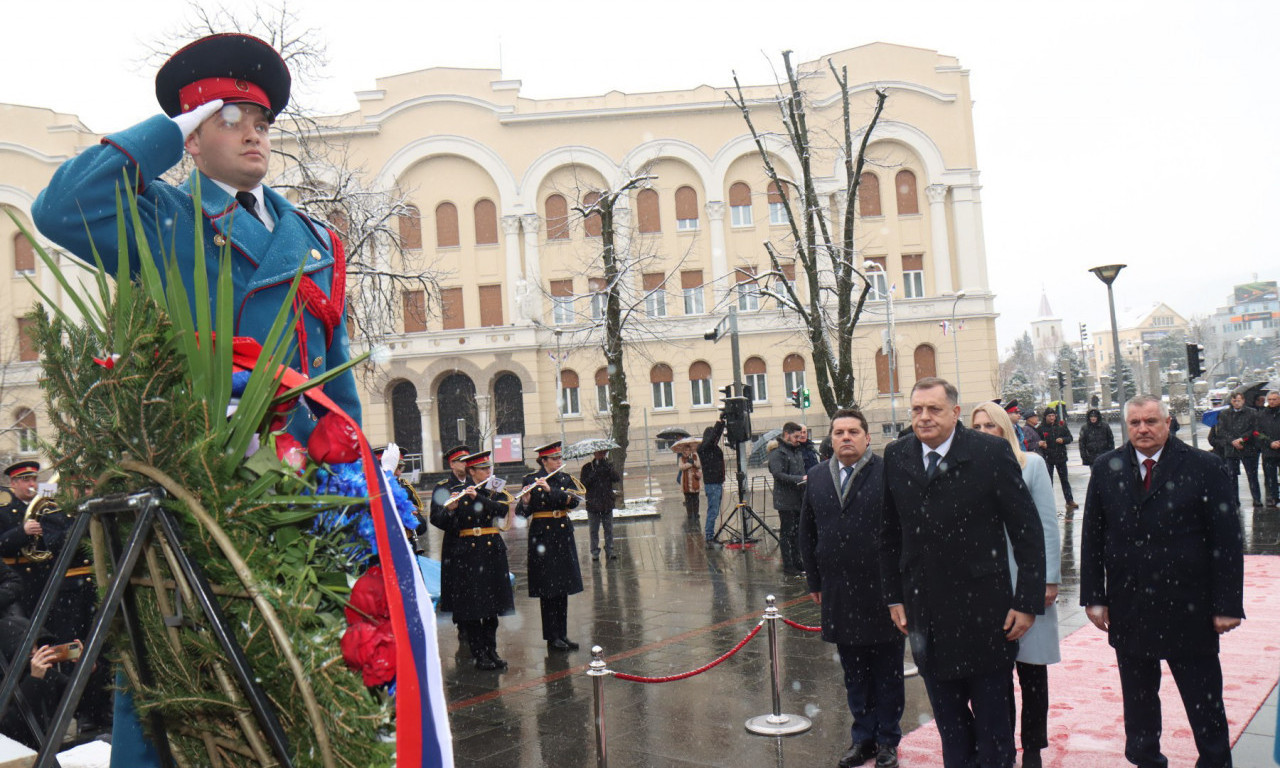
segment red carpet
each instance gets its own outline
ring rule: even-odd
[[[1062,663],[1050,666],[1049,748],[1042,753],[1045,765],[1054,768],[1112,768],[1129,765],[1123,756],[1124,744],[1122,702],[1114,652],[1104,634],[1089,624],[1062,640]],[[1245,622],[1222,639],[1221,659],[1224,673],[1224,698],[1233,745],[1273,689],[1280,674],[1280,578],[1280,556],[1250,556],[1245,558]],[[1161,688],[1164,730],[1160,746],[1174,768],[1194,765],[1197,753],[1175,685],[1166,667]],[[939,736],[933,721],[906,735],[899,748],[902,765],[913,768],[942,765]]]

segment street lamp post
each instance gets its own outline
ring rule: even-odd
[[[894,336],[893,295],[892,286],[888,286],[888,275],[884,267],[878,262],[867,260],[864,264],[864,268],[868,273],[877,268],[884,277],[886,288],[884,294],[887,310],[887,339],[889,374],[889,389],[891,413],[892,432],[897,433],[896,410],[896,344]]]
[[[1105,284],[1107,288],[1111,323],[1113,338],[1113,349],[1115,373],[1115,395],[1118,405],[1123,406],[1128,397],[1122,374],[1122,368],[1123,362],[1121,354],[1113,290],[1112,285],[1121,270],[1128,265],[1122,264],[1113,264],[1093,268],[1089,270]]]
[[[966,296],[966,291],[960,290],[954,294],[953,304],[951,310],[951,324],[950,329],[953,341],[953,354],[956,374],[954,384],[959,394],[960,374],[958,351],[958,329],[956,321],[956,312],[958,301]]]

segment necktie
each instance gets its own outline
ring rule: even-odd
[[[1148,458],[1143,461],[1146,472],[1144,478],[1144,491],[1150,490],[1151,485],[1154,472],[1154,468],[1157,462],[1154,459]]]
[[[236,193],[235,197],[239,204],[258,220],[261,222],[262,219],[257,210],[257,199],[251,192],[241,191]]]
[[[930,451],[927,455],[928,463],[926,471],[926,476],[928,480],[932,480],[935,475],[937,474],[938,466],[941,456],[937,451]]]
[[[847,490],[852,473],[852,467],[842,467],[841,487],[840,489],[841,495],[844,495]]]

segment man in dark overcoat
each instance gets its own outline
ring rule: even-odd
[[[1056,470],[1058,474],[1067,512],[1069,513],[1079,507],[1074,501],[1068,477],[1067,447],[1074,439],[1069,427],[1059,418],[1057,410],[1052,408],[1045,411],[1043,424],[1039,428],[1039,447],[1046,463],[1051,485]]]
[[[1012,768],[1016,754],[1011,713],[1011,676],[1020,638],[1044,609],[1045,549],[1041,522],[1008,442],[959,425],[958,393],[951,383],[933,377],[918,380],[911,393],[912,435],[892,442],[885,450],[885,487],[881,555],[885,600],[896,624],[911,642],[913,657],[921,671],[938,726],[946,768]],[[1012,588],[1006,545],[1007,535],[1018,570],[1016,588]]]
[[[1228,728],[1222,700],[1223,678],[1218,656],[1220,635],[1238,626],[1243,618],[1243,555],[1236,489],[1222,460],[1210,453],[1194,450],[1169,434],[1169,411],[1157,396],[1142,395],[1126,403],[1125,420],[1129,441],[1120,448],[1102,455],[1094,463],[1086,499],[1081,557],[1081,600],[1091,621],[1106,633],[1116,653],[1124,705],[1125,758],[1144,768],[1167,766],[1159,747],[1162,724],[1159,694],[1162,658],[1167,662],[1183,700],[1199,754],[1197,768],[1232,766]]]
[[[613,511],[615,504],[615,493],[614,484],[621,481],[621,475],[608,459],[608,451],[603,450],[594,452],[593,459],[582,467],[580,477],[582,484],[586,490],[586,509],[588,514],[589,536],[589,550],[593,561],[598,560],[600,552],[600,530],[603,526],[605,552],[608,559],[612,560],[617,558],[613,547]]]
[[[529,490],[518,513],[529,519],[528,536],[528,595],[540,600],[543,636],[551,651],[576,651],[580,645],[567,637],[567,611],[569,595],[580,593],[583,588],[572,522],[569,518],[569,510],[577,507],[580,501],[572,475],[559,471],[563,464],[560,441],[536,448],[540,471],[524,475],[522,487]]]
[[[799,545],[810,593],[821,606],[823,640],[836,644],[843,671],[848,703],[853,718],[850,746],[838,762],[840,768],[862,765],[874,757],[877,768],[892,768],[897,765],[897,746],[901,739],[900,721],[904,708],[903,657],[905,640],[884,609],[878,554],[883,497],[883,461],[869,450],[870,437],[865,417],[858,410],[842,409],[833,414],[831,424],[832,458],[809,469],[799,523]]]

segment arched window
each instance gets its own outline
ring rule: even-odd
[[[769,208],[770,226],[785,225],[789,224],[786,214],[786,208],[784,203],[785,197],[785,187],[780,190],[776,182],[770,182],[767,189],[767,196]]]
[[[597,401],[597,413],[608,413],[610,409],[609,398],[609,376],[607,367],[600,367],[595,374],[595,378]]]
[[[698,230],[699,222],[699,216],[697,192],[691,186],[680,186],[675,193],[675,205],[678,231]]]
[[[456,206],[450,202],[442,202],[435,209],[437,244],[437,248],[457,247],[460,243],[459,238],[458,212]]]
[[[602,219],[598,212],[584,218],[584,228],[585,234],[589,237],[600,237],[602,232]],[[595,203],[599,201],[601,195],[597,192],[589,192],[582,199],[583,207],[589,210]]]
[[[661,232],[661,228],[659,204],[659,197],[656,191],[652,189],[642,189],[637,193],[636,202],[638,232],[643,233],[656,233]]]
[[[561,240],[568,239],[569,235],[568,208],[565,198],[558,194],[552,194],[545,200],[545,216],[548,240]]]
[[[36,415],[30,408],[19,408],[15,413],[14,423],[18,445],[18,453],[23,454],[35,454],[38,450],[38,441]]]
[[[863,217],[873,217],[882,216],[880,185],[878,176],[870,172],[865,172],[860,176],[858,194],[859,214]]]
[[[936,364],[936,350],[932,345],[926,344],[921,344],[916,347],[914,351],[914,360],[915,376],[917,381],[923,378],[933,377],[937,375]]]
[[[20,230],[13,236],[14,266],[15,274],[33,274],[35,270],[35,256],[34,249],[30,241]]]
[[[736,227],[747,227],[753,225],[753,220],[751,204],[751,191],[749,185],[743,182],[736,182],[729,188],[729,199],[731,226]]]
[[[919,207],[915,174],[909,170],[900,170],[895,177],[895,183],[897,194],[898,215],[919,214]]]
[[[877,350],[875,357],[877,388],[878,392],[885,395],[891,391],[897,391],[900,387],[896,377],[891,382],[889,358],[884,354],[883,350]]]
[[[579,384],[579,377],[575,370],[565,369],[560,372],[561,395],[560,400],[560,411],[562,415],[569,416],[580,415]]]
[[[415,205],[406,205],[404,213],[398,217],[399,232],[403,248],[410,250],[419,250],[422,246],[420,211]]]
[[[761,357],[750,357],[745,362],[743,368],[747,386],[751,387],[753,402],[764,402],[768,401],[767,384],[767,365]]]
[[[807,385],[806,378],[806,365],[803,356],[796,354],[790,354],[785,357],[783,362],[784,384],[787,393],[803,388]]]
[[[475,203],[473,210],[475,222],[475,241],[477,245],[498,244],[498,234],[496,206],[492,200],[482,199]]]
[[[674,408],[673,385],[673,372],[669,365],[663,364],[656,364],[651,369],[651,381],[653,405],[654,409],[667,409]]]
[[[697,361],[690,366],[689,375],[691,390],[691,402],[693,407],[705,407],[714,405],[712,394],[711,366],[703,361]]]

